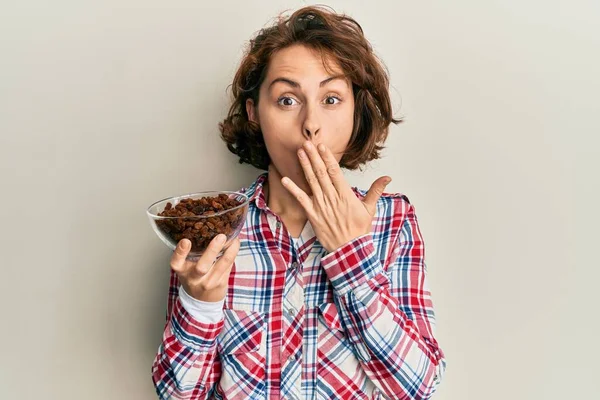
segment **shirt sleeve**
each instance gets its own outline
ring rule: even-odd
[[[189,314],[198,321],[205,323],[217,323],[224,318],[223,306],[225,299],[215,302],[207,302],[195,299],[189,295],[180,284],[179,291],[179,295],[182,305]]]
[[[395,217],[402,218],[400,232],[394,240],[390,259],[385,270],[376,252],[372,234],[366,234],[355,239],[323,257],[322,265],[333,286],[335,293],[339,300],[338,310],[349,339],[366,374],[381,391],[391,398],[422,400],[430,398],[436,390],[445,371],[446,363],[443,352],[434,337],[435,315],[426,277],[423,242],[413,206],[408,201],[404,204],[405,212],[397,213]]]
[[[211,397],[221,373],[220,359],[217,350],[217,338],[224,326],[223,317],[217,322],[204,322],[195,318],[184,306],[180,292],[180,285],[176,274],[171,270],[171,275],[167,308],[167,317],[162,340],[152,366],[152,379],[159,399],[178,399],[203,400]]]

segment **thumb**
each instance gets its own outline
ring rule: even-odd
[[[376,208],[376,204],[379,199],[383,193],[386,186],[392,181],[391,177],[387,176],[383,176],[374,181],[364,198],[363,202],[371,214],[374,215]]]

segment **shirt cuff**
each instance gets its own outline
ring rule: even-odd
[[[184,308],[180,296],[178,296],[175,302],[173,311],[171,316],[170,325],[172,333],[180,343],[186,346],[202,352],[208,352],[213,351],[216,345],[216,339],[223,329],[224,323],[224,318],[215,323],[206,323],[198,320]]]
[[[321,264],[330,280],[336,292],[341,296],[358,287],[371,279],[383,271],[383,267],[377,256],[373,242],[372,234],[368,233],[354,239],[322,257]]]
[[[208,302],[197,300],[189,295],[181,285],[179,288],[179,295],[182,305],[188,313],[192,315],[197,320],[204,323],[218,323],[223,317],[223,307],[225,299],[215,302]]]

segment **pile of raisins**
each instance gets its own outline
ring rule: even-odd
[[[177,243],[185,237],[192,242],[192,252],[203,252],[214,237],[221,233],[225,234],[229,238],[243,221],[244,207],[232,211],[223,213],[219,215],[214,215],[238,206],[243,202],[224,194],[212,197],[208,196],[198,199],[184,198],[174,207],[169,201],[164,210],[157,215],[178,218],[156,219],[157,228]],[[187,218],[187,217],[203,216],[209,218]]]

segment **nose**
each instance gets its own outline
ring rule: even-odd
[[[317,112],[314,107],[307,106],[306,116],[302,128],[303,134],[307,140],[314,140],[319,133],[321,128]]]
[[[309,128],[305,128],[304,132],[307,139],[314,139],[317,135],[319,131],[319,129],[318,128],[314,129]]]

